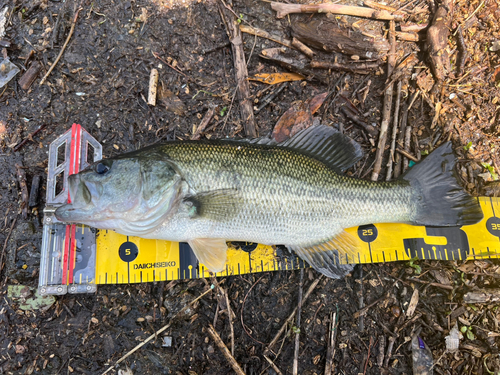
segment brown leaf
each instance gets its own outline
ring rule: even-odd
[[[299,103],[294,103],[281,117],[275,125],[272,136],[277,142],[282,142],[291,137],[298,132],[309,127],[313,124],[313,117],[308,103],[301,102]]]
[[[309,108],[312,114],[313,114],[318,111],[318,110],[324,102],[328,94],[328,92],[327,92],[317,95],[311,99],[310,98],[309,104]]]

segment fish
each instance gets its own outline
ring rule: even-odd
[[[173,141],[155,145],[98,161],[79,173],[68,176],[70,202],[57,208],[54,215],[62,222],[84,224],[96,228],[113,230],[124,235],[183,242],[190,245],[199,262],[212,272],[223,271],[226,261],[227,241],[242,241],[273,245],[284,245],[322,274],[332,278],[343,277],[347,266],[356,262],[360,244],[359,239],[346,232],[346,228],[375,223],[397,222],[434,226],[453,226],[473,224],[481,220],[483,215],[477,200],[460,187],[454,174],[455,156],[450,142],[444,143],[397,180],[388,182],[377,182],[354,178],[343,173],[363,157],[362,147],[349,137],[326,125],[315,125],[280,143],[267,138],[251,140],[219,140]]]

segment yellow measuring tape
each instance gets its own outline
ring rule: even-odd
[[[414,258],[423,259],[454,260],[496,258],[500,255],[500,198],[478,197],[485,218],[477,224],[468,226],[439,228],[401,224],[379,224],[350,228],[346,231],[360,238],[362,243],[362,249],[357,255],[357,263],[372,263],[409,260]],[[96,284],[133,283],[198,278],[211,276],[202,264],[198,265],[196,258],[187,244],[160,240],[151,240],[121,235],[114,232],[101,230],[97,235]],[[225,270],[215,276],[224,276],[267,271],[297,269],[304,266],[304,262],[281,248],[254,244],[242,244],[239,248],[229,247],[227,261]]]

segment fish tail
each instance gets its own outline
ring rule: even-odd
[[[413,188],[413,196],[416,203],[416,212],[414,217],[413,224],[435,226],[445,226],[468,225],[474,224],[482,220],[483,214],[477,199],[468,194],[458,183],[454,170],[456,158],[452,150],[451,142],[446,142],[434,151],[422,161],[410,168],[408,172],[401,177],[404,180],[408,181]]]

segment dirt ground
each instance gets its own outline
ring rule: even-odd
[[[127,368],[134,374],[226,374],[234,371],[208,332],[210,323],[231,351],[231,329],[234,333],[234,358],[247,374],[292,374],[296,325],[285,321],[298,303],[301,271],[288,271],[203,280],[101,286],[95,295],[63,295],[47,310],[21,310],[16,301],[7,297],[8,285],[38,286],[38,279],[45,189],[38,203],[22,218],[22,192],[15,166],[22,163],[29,189],[35,176],[46,176],[48,145],[77,121],[103,145],[103,155],[110,156],[164,140],[189,139],[209,108],[216,111],[202,137],[245,137],[237,99],[233,99],[236,86],[231,46],[216,1],[139,0],[135,1],[62,1],[3,0],[0,4],[8,6],[4,51],[19,68],[37,61],[44,67],[30,88],[25,91],[18,82],[24,69],[0,91],[0,208],[5,217],[0,224],[1,267],[0,332],[0,374],[100,374],[147,337],[169,323],[166,330],[112,369],[111,374]],[[500,374],[498,311],[496,304],[470,305],[463,301],[464,294],[478,288],[497,288],[500,273],[497,261],[455,262],[425,262],[375,264],[358,266],[343,280],[329,280],[309,268],[304,272],[303,293],[315,282],[319,282],[302,306],[298,362],[299,374],[324,374],[326,362],[332,361],[335,374],[412,374],[411,334],[418,333],[434,354],[434,374]],[[451,138],[459,156],[460,181],[475,195],[495,194],[494,174],[500,174],[500,26],[500,7],[495,0],[455,2],[448,41],[450,71],[436,94],[431,88],[434,82],[424,45],[425,30],[417,43],[398,40],[397,59],[399,65],[405,52],[416,51],[417,61],[402,78],[403,101],[407,102],[420,90],[407,114],[413,136],[410,153],[418,158],[439,142]],[[359,110],[362,122],[380,128],[386,65],[385,61],[378,70],[363,74],[330,70],[317,71],[306,80],[288,83],[270,103],[255,113],[258,135],[268,135],[291,104],[325,92],[332,93],[316,116],[329,125],[338,124],[363,146],[367,156],[350,172],[367,179],[374,165],[377,137],[372,137],[341,110],[338,96],[347,97]],[[229,4],[242,22],[290,38],[290,23],[311,20],[311,15],[292,15],[278,20],[268,2],[242,0]],[[283,67],[259,56],[263,49],[280,46],[271,40],[242,34],[249,75],[288,71]],[[417,11],[413,23],[425,24],[435,8],[432,1],[391,2],[392,7]],[[38,83],[62,48],[78,5],[82,7],[69,45],[44,85]],[[156,106],[146,105],[150,72],[153,67],[159,70],[161,98]],[[445,338],[456,321],[465,334],[460,347],[455,353],[445,352]],[[463,72],[457,73],[459,49],[454,32],[460,24],[468,53]],[[266,84],[251,81],[250,92],[256,109],[271,89]],[[327,352],[333,312],[338,316],[333,354]],[[419,293],[418,305],[410,318],[406,314],[416,289]],[[365,26],[385,33],[389,23],[373,21]],[[269,351],[268,345],[284,324],[287,331]],[[355,17],[334,17],[339,24],[356,22]],[[191,306],[189,301],[214,288]],[[380,178],[385,178],[385,161]],[[228,294],[229,311],[224,293]]]

